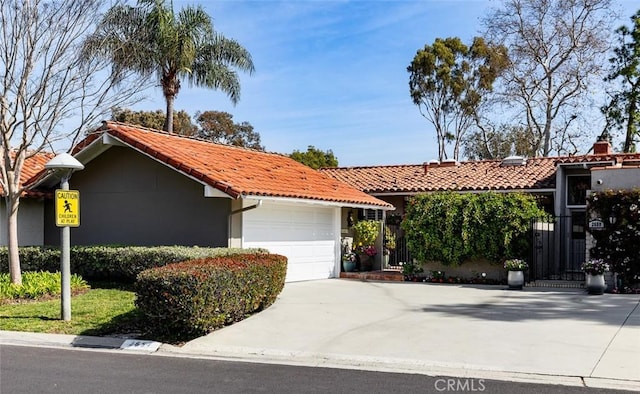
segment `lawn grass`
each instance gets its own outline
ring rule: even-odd
[[[71,302],[71,321],[61,321],[61,309],[60,298],[38,301],[28,301],[11,304],[0,305],[0,330],[81,335],[115,335],[136,332],[140,333],[141,328],[140,319],[134,304],[135,294],[132,290],[121,287],[94,285],[90,290],[83,294],[73,296]]]

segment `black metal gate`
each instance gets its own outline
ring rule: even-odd
[[[577,211],[565,216],[558,216],[548,221],[535,221],[531,223],[532,248],[530,254],[529,282],[544,281],[584,281],[585,277],[580,268],[585,258],[586,246],[585,242],[586,236],[585,228],[586,218],[584,211]]]
[[[400,263],[411,262],[412,260],[407,245],[406,238],[403,236],[397,236],[396,243],[396,247],[390,254],[389,265],[392,267],[396,267],[400,268]]]

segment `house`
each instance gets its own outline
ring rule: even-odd
[[[266,248],[271,252],[288,256],[287,282],[339,276],[341,248],[341,212],[342,208],[385,210],[393,209],[392,205],[282,155],[229,146],[115,122],[104,122],[103,126],[89,135],[74,148],[73,156],[86,166],[84,170],[73,173],[69,187],[80,191],[80,226],[71,230],[71,245],[112,244],[141,245],[192,245],[212,247]],[[48,200],[43,205],[44,222],[42,244],[59,244],[59,232],[55,225],[53,204]],[[38,184],[38,190],[51,192],[61,180],[58,173],[48,173]]]
[[[627,188],[640,187],[640,154],[627,154],[613,153],[608,141],[596,141],[591,154],[574,156],[526,158],[514,156],[499,160],[492,160],[457,162],[452,160],[434,161],[421,164],[361,167],[332,168],[322,169],[323,173],[393,205],[396,209],[390,218],[402,217],[407,200],[414,194],[442,191],[456,191],[462,193],[500,192],[498,193],[523,192],[533,194],[545,210],[557,218],[553,223],[536,223],[532,229],[532,243],[535,247],[530,258],[535,266],[531,271],[531,280],[542,279],[575,279],[582,275],[579,268],[586,255],[587,222],[586,217],[586,197],[589,190],[601,187],[615,188],[622,187]],[[395,261],[405,261],[410,257],[399,248],[395,257]],[[605,168],[616,168],[620,175],[605,175]],[[401,230],[398,245],[402,245]]]
[[[44,241],[44,201],[46,197],[51,197],[49,193],[36,190],[26,190],[21,196],[18,214],[18,241],[19,245],[42,245]],[[23,185],[31,183],[34,178],[44,170],[44,164],[55,156],[50,153],[39,153],[34,155],[30,155],[26,158],[23,166],[23,170],[20,175],[20,183]],[[0,246],[8,246],[7,223],[7,215],[6,202],[3,197],[0,201]],[[0,192],[4,198],[5,193],[0,185]]]

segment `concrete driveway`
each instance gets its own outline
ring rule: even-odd
[[[401,282],[366,282],[340,279],[287,283],[278,300],[270,308],[243,321],[187,343],[182,348],[162,346],[161,351],[196,355],[304,365],[333,366],[390,371],[545,382],[640,390],[640,295],[614,295],[590,296],[577,289],[526,289],[522,291],[511,291],[499,286],[444,285]]]

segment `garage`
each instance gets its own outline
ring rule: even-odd
[[[272,201],[264,201],[260,207],[247,212],[243,215],[243,246],[249,248],[255,247],[268,249],[271,253],[275,253],[287,256],[288,260],[287,282],[328,278],[336,276],[339,271],[338,264],[340,252],[339,244],[340,234],[340,211],[339,207],[294,203],[283,203]]]
[[[132,245],[173,245],[244,248],[263,248],[288,258],[287,282],[330,278],[339,276],[341,229],[346,229],[348,221],[341,215],[344,208],[390,210],[393,206],[283,155],[224,145],[116,122],[105,122],[101,128],[79,143],[73,152],[86,168],[74,175],[73,185],[84,194],[83,213],[85,224],[75,229],[72,239],[80,245],[118,243]],[[60,179],[52,174],[38,179],[48,190],[58,183]],[[45,231],[45,238],[58,236],[57,228]]]

